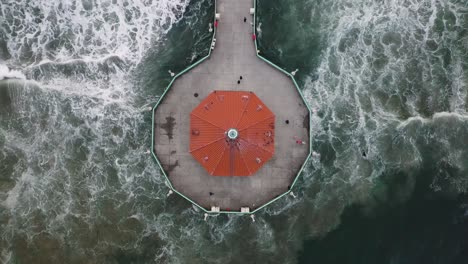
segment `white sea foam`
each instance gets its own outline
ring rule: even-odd
[[[426,124],[439,121],[443,121],[451,119],[455,120],[464,121],[464,122],[468,121],[468,116],[467,114],[463,114],[451,112],[439,112],[434,114],[432,117],[428,118],[420,117],[422,116],[417,116],[411,117],[404,121],[399,124],[398,128],[402,128],[416,122],[417,123]]]
[[[344,204],[373,200],[368,195],[382,176],[394,171],[402,171],[409,177],[415,177],[413,172],[419,170],[429,156],[426,152],[427,146],[436,145],[441,154],[433,154],[434,163],[448,164],[464,172],[465,165],[461,162],[466,155],[455,143],[457,138],[462,138],[467,125],[467,75],[463,68],[466,63],[466,54],[460,46],[465,40],[459,38],[459,27],[465,23],[466,4],[462,1],[431,1],[401,0],[377,2],[359,1],[328,1],[319,6],[322,15],[320,31],[327,45],[321,56],[321,63],[311,77],[306,80],[305,97],[313,108],[319,109],[312,117],[312,135],[317,152],[323,151],[321,158],[323,164],[314,163],[305,185],[320,189],[308,200],[319,210],[326,208],[332,200],[333,209],[342,210]],[[452,175],[450,179],[454,188],[460,190],[467,186],[465,178]],[[443,179],[446,175],[435,177]]]
[[[8,49],[15,60],[22,61],[25,55],[32,51],[34,64],[39,64],[43,61],[63,62],[74,59],[95,60],[112,54],[133,62],[138,62],[153,42],[163,36],[180,17],[188,2],[187,0],[175,1],[147,1],[143,0],[133,1],[120,0],[116,1],[107,0],[89,1],[64,0],[62,1],[14,1],[0,6],[2,12],[5,16],[4,27],[8,41]]]
[[[0,64],[0,80],[9,79],[25,79],[25,76],[20,71],[16,70],[11,70],[5,65]]]
[[[10,85],[7,90],[8,99],[12,101],[11,109],[2,127],[5,137],[4,149],[12,152],[18,161],[9,177],[14,184],[6,193],[1,193],[3,213],[14,219],[0,228],[3,241],[12,241],[12,235],[23,234],[31,240],[40,233],[51,233],[57,238],[74,236],[72,243],[78,243],[74,228],[67,228],[67,234],[62,233],[61,228],[78,223],[91,227],[98,221],[112,222],[124,231],[127,227],[105,210],[112,212],[132,203],[131,209],[119,211],[125,215],[138,216],[137,222],[146,230],[155,221],[148,216],[159,209],[148,209],[145,200],[159,201],[157,206],[163,206],[167,189],[151,157],[145,153],[150,137],[145,117],[149,112],[142,113],[140,105],[135,105],[133,100],[136,95],[131,79],[131,70],[138,64],[150,47],[162,37],[181,18],[188,1],[105,1],[15,1],[0,5],[1,12],[6,16],[0,22],[11,58],[6,62],[17,70],[11,70],[0,64],[0,79],[9,78],[31,79],[16,85]],[[83,78],[78,71],[67,75],[55,69],[75,67],[86,67],[89,72],[96,72],[106,63],[114,68],[107,74]],[[172,240],[169,230],[172,226],[161,217],[158,221],[159,227],[147,231],[161,233],[161,239]],[[39,215],[44,229],[38,230],[30,219]],[[2,258],[8,257],[8,252],[2,252]],[[134,239],[135,246],[142,240]],[[120,67],[120,62],[126,67]]]
[[[8,50],[11,55],[9,62],[25,74],[21,75],[16,71],[8,73],[38,81],[41,88],[55,91],[70,95],[85,96],[100,101],[104,105],[131,101],[133,93],[130,83],[132,78],[128,74],[141,60],[152,45],[160,40],[173,24],[179,20],[189,0],[173,1],[128,1],[124,0],[80,1],[71,0],[69,1],[54,1],[44,2],[16,1],[0,6],[5,18],[2,25],[6,36]],[[77,72],[71,75],[62,75],[63,70]],[[100,74],[102,67],[109,68],[109,73]],[[0,68],[0,78],[3,74],[4,70]],[[90,74],[95,75],[90,79]]]

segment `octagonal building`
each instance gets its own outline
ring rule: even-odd
[[[219,176],[251,176],[269,160],[274,155],[274,138],[275,116],[268,108],[253,92],[241,91],[214,91],[192,111],[190,119],[190,153],[206,170],[210,175]]]
[[[174,191],[207,212],[237,212],[252,213],[291,190],[293,183],[300,173],[310,154],[310,111],[299,90],[295,85],[294,77],[261,57],[256,48],[256,36],[250,23],[255,18],[248,13],[255,10],[251,0],[216,0],[216,26],[210,55],[196,66],[185,72],[176,76],[153,110],[153,133],[152,152],[169,184]],[[248,22],[242,21],[245,16]]]

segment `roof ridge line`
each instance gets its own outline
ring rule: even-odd
[[[236,128],[244,116],[246,112],[245,110],[251,101],[250,95],[248,99],[248,100],[243,109],[242,110],[242,114],[237,122],[236,122],[235,126]],[[251,91],[250,93],[252,93]]]
[[[195,116],[204,121],[212,125],[225,131],[226,129],[219,126],[199,116],[192,111],[190,114]]]
[[[219,138],[221,139],[217,139],[202,146],[192,150],[189,150],[189,153],[191,153],[195,151],[200,150],[200,149],[208,146],[214,143],[216,143],[216,142],[221,140],[225,138]]]
[[[222,159],[222,157],[223,157],[226,150],[226,146],[225,146],[221,155],[220,154],[220,158],[217,163],[215,167],[214,168],[213,172],[210,173],[210,175],[215,176],[213,173],[214,173],[219,165]]]
[[[253,175],[252,174],[252,171],[251,170],[245,161],[245,159],[244,159],[242,151],[239,150],[239,155],[241,156],[242,160],[242,161],[247,169],[249,173],[248,177],[249,176]],[[241,138],[240,140],[242,140]],[[243,141],[245,141],[244,139]]]
[[[244,139],[241,139],[244,141],[253,146],[254,146],[258,147],[267,152],[273,155],[274,155],[274,152],[269,151],[271,150],[266,149],[263,147],[252,143]]]
[[[272,153],[271,151],[267,149],[262,146],[254,144],[246,140],[243,140],[249,143],[251,145],[256,146],[273,155],[274,155],[274,150]]]
[[[249,128],[262,122],[272,117],[275,118],[277,117],[272,113],[274,115],[265,118],[257,122],[252,124],[247,127],[246,127],[242,129],[237,131],[239,132],[243,131]]]

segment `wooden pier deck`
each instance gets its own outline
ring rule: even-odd
[[[171,183],[175,189],[208,210],[213,206],[217,206],[224,210],[239,211],[242,206],[250,207],[251,211],[287,191],[306,159],[309,152],[309,112],[291,79],[283,73],[258,58],[252,38],[252,18],[248,11],[253,7],[252,0],[217,0],[217,12],[221,15],[216,35],[216,46],[209,58],[176,80],[155,111],[154,152],[161,163]],[[256,174],[246,177],[226,177],[212,176],[189,154],[190,122],[190,113],[212,90],[234,90],[253,91],[276,116],[275,135],[275,154]],[[306,145],[296,144],[296,137],[306,141]],[[236,83],[241,75],[243,77],[240,84]],[[243,22],[245,16],[248,22]]]

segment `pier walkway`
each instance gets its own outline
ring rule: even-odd
[[[209,58],[191,70],[177,78],[156,109],[154,119],[154,151],[174,189],[186,196],[208,210],[214,205],[225,211],[240,211],[240,207],[250,207],[250,212],[287,191],[300,170],[309,153],[309,112],[290,77],[258,58],[252,38],[252,16],[248,12],[253,6],[252,0],[217,0],[217,13],[221,14],[216,34],[216,45]],[[252,176],[242,177],[233,177],[212,176],[189,154],[190,138],[190,113],[207,96],[215,90],[253,91],[276,116],[275,133],[275,155]],[[306,145],[296,144],[296,139],[304,140]],[[242,75],[240,84],[236,83]],[[243,22],[245,16],[248,22]]]

